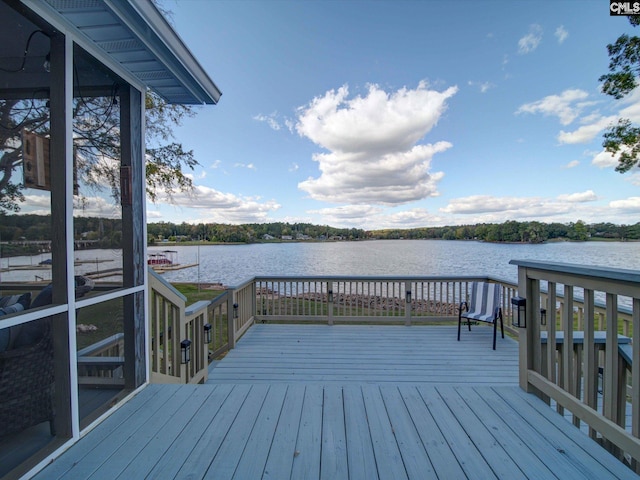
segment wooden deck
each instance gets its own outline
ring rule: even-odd
[[[490,478],[519,479],[637,478],[631,471],[537,398],[524,392],[516,385],[517,345],[512,339],[499,339],[497,352],[491,349],[490,328],[477,327],[458,344],[452,327],[305,326],[255,325],[231,352],[212,369],[209,385],[150,385],[35,477],[39,479],[171,479],[175,478],[256,479],[427,479]]]

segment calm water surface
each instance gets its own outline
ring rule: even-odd
[[[582,243],[562,242],[538,245],[518,244],[496,244],[467,241],[421,240],[381,240],[377,241],[309,243],[277,243],[263,244],[165,247],[177,251],[178,263],[199,263],[198,267],[165,273],[164,278],[171,282],[219,282],[233,286],[257,275],[480,275],[486,275],[515,282],[517,278],[517,268],[508,262],[513,259],[558,262],[640,270],[640,242],[586,242]],[[149,252],[163,251],[163,247],[152,247]]]

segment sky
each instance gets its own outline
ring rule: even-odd
[[[200,165],[190,174],[196,187],[192,195],[176,194],[171,202],[148,203],[147,222],[229,223],[302,222],[367,230],[524,221],[634,224],[640,220],[640,169],[623,175],[613,170],[618,161],[602,150],[603,130],[622,116],[640,123],[640,92],[618,101],[601,93],[598,78],[609,71],[606,46],[623,33],[638,34],[624,17],[611,17],[608,0],[488,1],[260,0],[163,0],[163,7],[173,12],[170,23],[223,93],[217,106],[196,106],[196,115],[174,129],[175,138],[194,153]]]

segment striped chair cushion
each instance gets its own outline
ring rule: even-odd
[[[496,308],[500,307],[500,285],[492,283],[474,282],[471,285],[470,298],[468,304],[468,312],[463,313],[462,317],[485,322],[493,323],[495,320],[495,312]]]

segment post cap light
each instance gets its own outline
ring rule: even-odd
[[[187,339],[186,339],[182,341],[181,342],[182,364],[186,364],[190,362],[190,356],[191,340]]]
[[[516,296],[511,298],[511,302],[513,311],[512,318],[513,326],[519,328],[526,328],[526,299],[522,297]]]
[[[546,316],[547,312],[545,308],[541,308],[540,311],[541,325],[545,326],[547,323],[547,321]]]
[[[204,326],[204,339],[206,344],[207,344],[211,343],[212,337],[212,332],[211,334],[212,329],[212,325],[210,323],[206,323]]]

